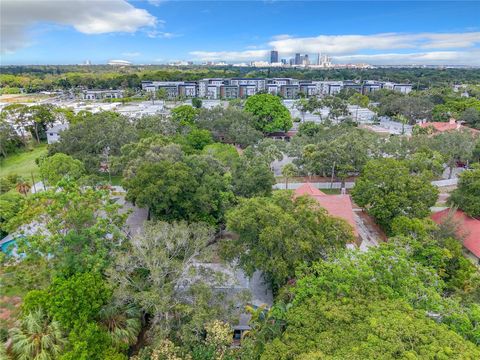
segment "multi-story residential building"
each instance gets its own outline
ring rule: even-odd
[[[242,98],[247,98],[247,97],[255,95],[258,91],[258,88],[254,85],[240,85],[239,88],[239,97]]]
[[[221,99],[244,98],[254,95],[260,92],[266,92],[276,95],[280,95],[284,98],[289,99],[293,99],[297,97],[300,92],[308,96],[323,96],[334,95],[345,89],[352,89],[363,94],[367,94],[385,88],[405,93],[411,92],[411,84],[406,84],[386,83],[377,81],[369,80],[363,82],[353,81],[319,81],[301,80],[290,78],[210,78],[197,81],[142,81],[142,88],[146,91],[156,91],[159,89],[166,89],[169,98],[174,98],[179,96],[189,98],[197,97],[209,99]],[[117,90],[113,90],[109,92],[114,92]]]
[[[410,84],[399,84],[390,82],[386,82],[383,84],[383,88],[392,90],[397,91],[402,93],[407,94],[412,91],[412,85]]]
[[[383,83],[375,81],[368,80],[363,83],[362,92],[365,95],[379,90],[383,88]]]
[[[354,82],[355,81],[344,81],[343,84],[343,89],[347,90],[352,89],[350,90],[354,90],[360,93],[362,92],[362,84]]]
[[[272,83],[273,84],[268,84],[266,85],[266,89],[267,93],[274,95],[278,95],[279,89],[277,85]]]
[[[240,96],[239,91],[239,87],[235,85],[221,85],[220,88],[220,97],[223,99],[232,99],[239,98]]]
[[[340,82],[330,82],[326,83],[326,88],[327,90],[325,94],[328,95],[334,95],[340,92],[343,88],[343,82],[339,81]]]
[[[261,91],[265,90],[266,80],[267,79],[261,78],[233,78],[229,80],[225,80],[227,81],[229,85],[246,86],[253,86],[255,87],[257,91]]]
[[[96,100],[109,99],[122,98],[123,96],[123,90],[87,90],[83,92],[83,98],[86,100]]]
[[[282,85],[280,86],[280,90],[279,92],[282,97],[286,99],[296,99],[300,90],[299,89],[299,85],[297,84],[294,84],[290,85]]]
[[[196,82],[184,82],[186,83],[178,85],[179,91],[179,95],[182,96],[189,98],[197,97],[198,95],[198,87]]]
[[[315,84],[311,81],[300,81],[299,84],[299,91],[308,97],[313,96],[315,96],[319,94],[316,84]]]

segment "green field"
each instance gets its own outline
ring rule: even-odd
[[[23,177],[26,181],[31,182],[31,173],[36,177],[35,181],[41,181],[38,179],[39,169],[35,162],[35,159],[47,153],[47,144],[36,145],[32,150],[26,150],[16,154],[11,155],[4,159],[0,159],[0,177],[3,177],[13,173],[15,173]]]

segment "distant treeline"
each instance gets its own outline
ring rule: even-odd
[[[116,89],[139,89],[142,80],[189,81],[212,77],[289,77],[308,80],[374,80],[413,83],[415,89],[422,89],[462,83],[480,84],[480,69],[442,69],[420,68],[389,68],[367,69],[331,69],[327,70],[276,68],[266,68],[262,69],[247,67],[207,67],[193,66],[187,67],[153,66],[133,66],[117,68],[107,65],[82,66],[76,65],[39,65],[37,66],[5,66],[1,67],[0,83],[2,88],[21,88],[30,93],[32,92],[81,87],[92,89],[103,89],[107,88]]]

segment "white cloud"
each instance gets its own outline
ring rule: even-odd
[[[433,49],[466,48],[480,44],[480,32],[468,32],[464,33],[427,33],[411,34],[385,33],[369,35],[322,35],[315,37],[294,37],[283,35],[275,37],[268,45],[283,53],[290,54],[298,52],[314,53],[321,52],[332,54],[345,54],[357,52],[363,50],[377,50],[410,49],[424,48]]]
[[[440,51],[413,53],[393,53],[371,54],[361,54],[349,55],[333,56],[333,60],[338,63],[367,63],[375,65],[387,64],[392,65],[424,65],[479,65],[480,51],[476,49],[471,51]]]
[[[282,58],[292,56],[296,53],[306,53],[313,54],[321,52],[329,54],[338,62],[365,62],[373,64],[455,64],[480,65],[480,32],[465,32],[463,33],[418,33],[414,34],[392,33],[385,33],[369,35],[322,35],[314,37],[294,37],[286,34],[274,36],[268,44],[268,49],[248,49],[244,51],[194,51],[189,53],[198,60],[209,61],[223,60],[228,61],[266,60],[270,49],[278,50]]]
[[[159,21],[145,10],[136,8],[125,0],[111,0],[107,1],[97,0],[75,0],[63,1],[45,0],[41,1],[35,0],[2,0],[1,23],[1,52],[12,52],[29,44],[27,32],[30,27],[38,23],[52,23],[71,26],[81,33],[88,34],[96,34],[118,32],[132,33],[143,27],[155,27]]]

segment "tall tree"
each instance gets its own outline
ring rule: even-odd
[[[45,179],[49,184],[54,185],[59,182],[62,178],[67,177],[73,180],[77,180],[84,174],[85,170],[82,162],[62,153],[58,153],[51,156],[43,159],[40,165],[40,173],[43,179]]]
[[[461,209],[470,216],[475,217],[480,217],[480,167],[477,163],[471,171],[465,171],[459,175],[458,187],[450,194],[449,203],[454,205]]]
[[[17,359],[51,360],[58,359],[66,344],[66,340],[62,332],[59,322],[54,320],[49,319],[40,308],[26,315],[20,320],[19,325],[11,330],[12,344],[12,350]]]
[[[388,232],[391,230],[391,223],[394,218],[398,216],[407,216],[413,218],[422,218],[428,216],[430,212],[430,207],[435,204],[438,196],[438,191],[429,181],[429,176],[423,174],[415,175],[411,174],[407,166],[404,162],[388,158],[372,160],[367,163],[363,169],[361,175],[357,180],[352,192],[353,199],[358,205],[366,209],[369,214],[373,217],[380,226]]]
[[[282,103],[279,97],[269,94],[258,94],[248,98],[245,103],[244,111],[252,114],[255,118],[254,127],[258,130],[264,132],[287,131],[292,127],[292,122],[290,114],[287,108]]]
[[[300,265],[321,258],[327,258],[332,252],[344,248],[347,242],[353,242],[353,233],[351,227],[342,220],[331,217],[314,200],[304,197],[293,199],[290,192],[275,193],[271,198],[253,198],[242,201],[239,206],[229,212],[227,216],[227,229],[239,236],[224,243],[224,256],[230,260],[237,259],[240,266],[250,275],[257,269],[263,271],[276,289],[282,286],[295,275],[295,268]]]
[[[70,126],[67,130],[63,131],[60,141],[50,146],[49,151],[49,156],[60,152],[71,156],[83,162],[87,171],[91,173],[96,173],[106,169],[115,174],[121,170],[116,168],[111,164],[120,154],[121,147],[129,143],[137,140],[137,134],[134,126],[128,118],[111,112],[102,112],[88,117]],[[110,164],[106,162],[104,154],[107,149]]]

